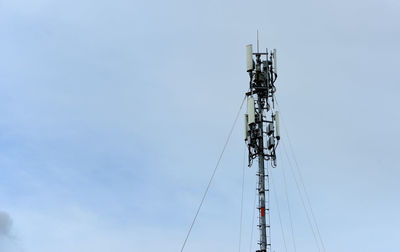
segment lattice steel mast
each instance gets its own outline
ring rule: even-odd
[[[252,165],[254,159],[258,159],[258,184],[257,189],[258,193],[259,227],[260,232],[259,249],[257,252],[271,252],[270,225],[270,209],[269,204],[270,198],[269,173],[265,166],[265,161],[271,162],[271,167],[276,167],[276,148],[280,139],[279,126],[279,112],[275,111],[274,96],[276,89],[274,84],[277,78],[276,57],[276,50],[268,52],[267,48],[265,53],[253,53],[252,45],[246,46],[247,56],[247,71],[250,77],[250,83],[249,92],[246,93],[247,97],[248,107],[247,114],[245,114],[245,140],[248,146],[248,167]],[[264,144],[266,142],[266,149]]]

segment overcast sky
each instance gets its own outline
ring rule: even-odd
[[[57,0],[0,0],[0,252],[179,251],[196,209],[248,85],[248,76],[245,70],[245,45],[256,42],[256,30],[260,32],[260,48],[278,48],[278,66],[277,97],[287,134],[283,131],[282,141],[289,147],[288,135],[301,170],[325,246],[327,251],[397,251],[400,234],[399,170],[400,112],[399,88],[400,3],[394,0],[358,1],[333,0],[275,1],[201,1]],[[241,116],[188,243],[185,251],[238,251],[241,186],[243,159],[243,125]],[[272,171],[276,196],[271,200],[273,251],[285,251],[277,210],[279,204],[288,251],[294,251],[282,172],[286,174],[297,251],[318,251],[291,174],[290,167],[280,144],[278,168]],[[245,169],[245,182],[242,251],[249,251],[255,182],[255,167]],[[253,251],[257,240],[254,230]]]

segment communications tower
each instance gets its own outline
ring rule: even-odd
[[[260,232],[259,245],[257,252],[271,252],[270,209],[270,187],[268,166],[265,168],[265,163],[269,162],[272,167],[276,167],[276,149],[280,139],[279,124],[279,113],[275,109],[275,102],[274,95],[276,90],[275,83],[277,77],[276,54],[276,50],[271,51],[259,52],[253,53],[252,45],[247,45],[246,49],[247,61],[247,71],[250,77],[249,90],[246,94],[247,98],[247,114],[245,114],[245,141],[248,147],[248,167],[252,166],[254,160],[258,161],[258,170],[257,174],[258,178],[257,190],[258,194],[258,227]]]

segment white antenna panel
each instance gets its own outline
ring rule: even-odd
[[[277,60],[276,53],[276,49],[274,49],[273,52],[273,60],[274,58],[273,63],[273,67],[275,71],[276,75],[277,73]]]
[[[277,111],[275,115],[276,132],[276,137],[279,141],[280,137],[280,128],[279,115],[279,111]]]
[[[253,70],[254,68],[253,58],[253,54],[252,45],[251,44],[246,46],[246,58],[247,72],[249,72]]]
[[[255,123],[255,108],[254,99],[252,96],[248,98],[248,125]]]

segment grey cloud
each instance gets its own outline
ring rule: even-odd
[[[9,237],[10,235],[12,224],[13,222],[11,218],[8,213],[1,211],[0,212],[0,237]]]

